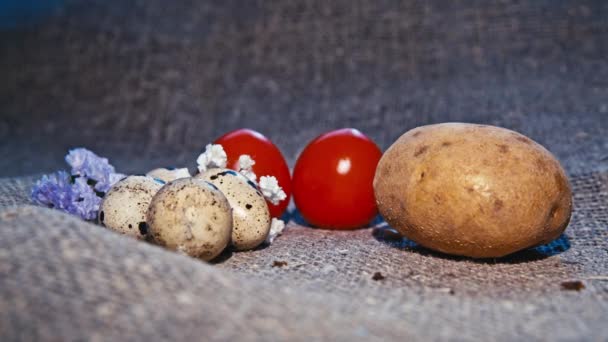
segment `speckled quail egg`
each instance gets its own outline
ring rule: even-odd
[[[232,170],[220,168],[215,168],[196,175],[196,178],[203,179],[217,186],[225,195],[233,210],[233,220],[232,245],[238,250],[245,250],[252,249],[264,242],[269,232],[271,224],[271,219],[268,207],[262,194],[255,184],[239,173]]]
[[[208,261],[220,254],[230,242],[232,227],[232,211],[226,197],[212,184],[200,179],[190,178],[182,178],[167,184],[153,198],[147,213],[149,232],[151,239],[159,245],[172,250]]]
[[[98,220],[101,225],[120,233],[140,239],[144,239],[147,233],[146,214],[152,198],[164,184],[164,182],[145,176],[129,176],[115,184],[106,194],[101,204],[98,216]]]
[[[167,183],[172,181],[176,179],[192,177],[191,176],[187,168],[157,168],[150,171],[146,174],[147,176],[159,179]]]

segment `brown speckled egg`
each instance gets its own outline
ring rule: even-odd
[[[250,181],[242,175],[232,170],[219,168],[216,168],[197,175],[196,177],[210,182],[219,188],[224,194],[228,200],[233,210],[233,221],[232,244],[237,250],[245,250],[252,249],[260,245],[265,239],[269,232],[271,224],[271,219],[268,207],[264,198],[254,183]]]
[[[98,222],[102,225],[117,232],[140,239],[144,239],[147,233],[146,214],[152,198],[165,183],[146,176],[129,176],[115,184],[108,192],[105,196],[100,206],[98,217]]]
[[[190,178],[176,179],[162,188],[152,199],[147,215],[150,236],[155,243],[166,248],[208,261],[220,254],[230,241],[232,229],[232,214],[230,206],[225,196],[213,185],[200,179]]]
[[[153,178],[159,179],[167,183],[172,181],[176,179],[185,178],[191,177],[191,176],[187,168],[157,168],[148,172],[146,175]]]

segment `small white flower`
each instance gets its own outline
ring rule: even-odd
[[[266,238],[265,242],[269,244],[272,244],[274,240],[277,236],[281,235],[284,229],[285,229],[285,222],[279,219],[273,218],[271,224],[270,232]]]
[[[264,197],[273,204],[276,205],[287,197],[286,194],[279,185],[277,179],[273,176],[262,176],[260,178],[259,187]]]
[[[255,161],[252,159],[250,155],[244,154],[239,156],[238,165],[239,169],[252,169],[253,165],[255,165]]]
[[[255,173],[254,173],[252,169],[253,165],[255,165],[255,161],[248,155],[244,154],[239,157],[238,164],[238,169],[239,173],[240,173],[247,178],[252,181],[255,182],[257,181],[257,177]]]
[[[205,150],[197,159],[198,169],[201,173],[206,171],[211,168],[225,168],[227,163],[227,157],[226,153],[221,145],[217,144],[208,144],[205,149]]]

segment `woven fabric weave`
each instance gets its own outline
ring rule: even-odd
[[[603,339],[608,333],[605,318],[608,295],[607,266],[608,217],[605,208],[608,196],[608,174],[597,174],[574,179],[576,209],[567,234],[550,244],[515,254],[505,259],[478,261],[441,255],[422,249],[406,239],[397,239],[381,228],[344,232],[332,232],[298,226],[292,222],[285,233],[271,246],[248,252],[225,253],[212,265],[168,252],[142,242],[132,240],[59,212],[33,206],[5,207],[0,213],[0,247],[1,331],[8,340],[57,339],[178,339],[204,337],[209,340],[308,340],[314,338],[326,340],[411,339],[478,339],[515,340]],[[28,181],[5,180],[0,183],[0,194],[23,198],[28,188]],[[580,281],[586,286],[581,292],[564,289],[563,282]],[[20,185],[23,193],[17,192],[15,184]]]
[[[58,2],[52,15],[27,16],[20,27],[0,27],[0,174],[0,230],[0,339],[7,340],[390,340],[608,340],[608,62],[608,3],[601,1],[477,1],[448,3],[440,0],[378,1],[172,1],[67,0]],[[382,226],[342,233],[302,227],[296,215],[273,245],[253,251],[226,253],[212,264],[181,256],[146,243],[125,238],[96,225],[28,202],[31,186],[41,173],[67,168],[62,158],[69,147],[84,146],[107,158],[123,173],[141,173],[165,165],[194,167],[196,157],[206,144],[232,128],[250,127],[265,133],[281,148],[291,166],[304,145],[318,134],[334,128],[354,127],[371,136],[384,150],[401,134],[415,126],[451,121],[493,124],[516,130],[546,146],[564,164],[574,190],[574,214],[566,233],[552,243],[501,259],[480,261],[437,254],[396,236]]]

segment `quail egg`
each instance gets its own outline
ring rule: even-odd
[[[115,184],[106,194],[100,206],[98,217],[98,222],[102,225],[117,232],[140,239],[144,239],[147,233],[146,214],[152,198],[164,184],[163,182],[146,176],[129,176]]]
[[[147,216],[150,238],[159,245],[172,250],[208,261],[216,257],[229,244],[232,230],[232,214],[228,199],[212,184],[196,178],[183,178],[174,181],[166,185],[154,196],[148,210]]]
[[[146,174],[147,176],[159,179],[167,183],[180,178],[186,178],[191,177],[188,168],[157,168],[150,171]]]
[[[252,249],[264,242],[270,230],[271,222],[268,206],[262,194],[254,183],[242,175],[232,170],[220,168],[215,168],[199,174],[195,177],[205,180],[213,184],[223,192],[232,208],[233,221],[232,240],[232,245],[238,250],[245,250]]]

